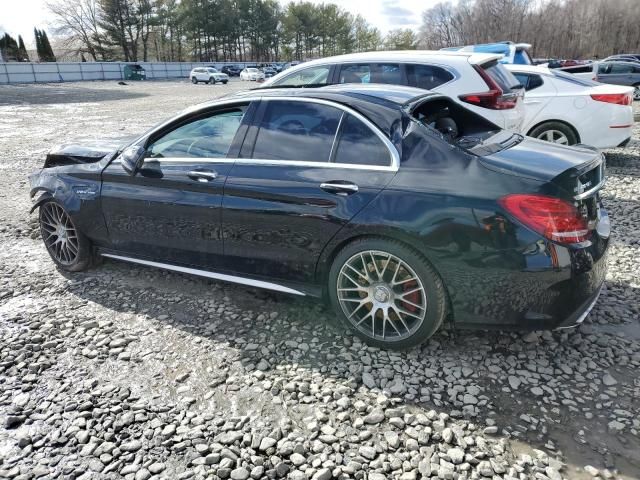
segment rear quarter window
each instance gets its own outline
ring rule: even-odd
[[[517,87],[519,84],[518,80],[501,64],[496,61],[480,66],[496,83],[504,92],[508,92]]]
[[[430,65],[423,65],[407,64],[406,69],[409,85],[419,88],[428,90],[436,88],[454,79],[454,75],[452,73],[441,67]]]

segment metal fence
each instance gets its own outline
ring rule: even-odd
[[[135,64],[128,62],[60,62],[44,63],[22,62],[12,62],[8,63],[0,63],[0,84],[19,83],[42,83],[99,80],[124,80],[124,66]],[[187,78],[192,68],[203,66],[215,66],[219,69],[226,64],[221,62],[134,62],[145,69],[147,79]],[[244,67],[246,63],[226,63]]]

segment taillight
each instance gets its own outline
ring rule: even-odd
[[[633,105],[633,97],[629,92],[624,94],[592,94],[590,95],[593,100],[608,103],[616,104],[620,105],[629,106]]]
[[[582,216],[574,205],[564,200],[548,196],[531,194],[511,194],[498,200],[499,204],[519,221],[541,235],[550,240],[564,244],[579,243],[587,240],[590,236],[590,231],[587,224],[587,220]]]
[[[505,95],[503,91],[490,75],[480,66],[474,65],[473,67],[483,79],[489,88],[489,92],[473,93],[459,96],[460,100],[471,104],[490,109],[497,110],[514,109],[517,105],[519,96],[515,93]]]

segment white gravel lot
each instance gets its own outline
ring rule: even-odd
[[[46,151],[57,143],[136,134],[189,105],[247,87],[235,79],[228,86],[192,85],[186,82],[143,82],[122,86],[109,82],[0,87],[0,478],[165,479],[267,478],[364,480],[437,478],[447,480],[490,478],[537,479],[640,478],[640,127],[629,148],[607,152],[610,177],[603,196],[614,227],[606,289],[593,311],[579,329],[525,334],[499,332],[443,331],[419,349],[398,353],[367,347],[336,325],[329,310],[317,302],[110,261],[85,273],[69,275],[56,271],[38,236],[34,214],[30,216],[27,175],[42,165]]]

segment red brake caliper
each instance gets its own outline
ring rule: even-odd
[[[405,299],[413,303],[413,304],[420,305],[420,291],[415,291],[405,296],[404,299]],[[408,291],[415,290],[419,284],[414,280],[404,284],[403,289],[405,292]],[[417,311],[417,307],[406,302],[402,302],[405,308],[412,313],[414,313]]]

